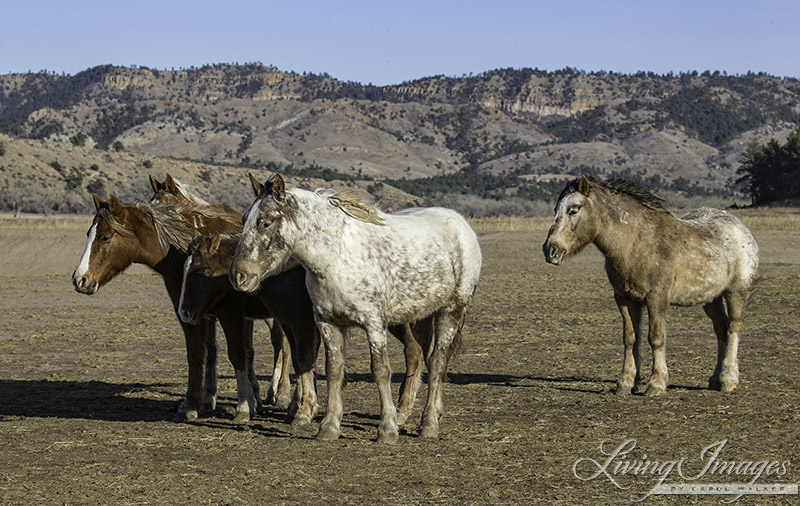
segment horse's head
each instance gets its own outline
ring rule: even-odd
[[[565,259],[579,252],[595,238],[597,225],[596,216],[591,196],[594,189],[593,184],[584,176],[569,182],[561,193],[555,208],[555,216],[543,247],[544,256],[547,262],[557,265],[561,264]]]
[[[183,280],[178,311],[180,318],[186,323],[195,323],[207,315],[213,305],[219,301],[231,288],[228,278],[228,272],[231,260],[236,247],[238,236],[229,234],[221,235],[216,233],[196,237],[189,246],[187,258],[184,265]]]
[[[150,183],[154,193],[149,202],[151,204],[163,204],[178,205],[182,204],[197,205],[209,205],[206,201],[198,197],[190,190],[188,186],[175,179],[169,173],[166,174],[164,182],[160,182],[151,175],[149,177]]]
[[[229,272],[231,284],[239,291],[253,292],[257,290],[262,279],[279,271],[291,255],[293,242],[292,233],[295,229],[293,222],[294,210],[292,197],[286,193],[284,180],[278,173],[261,185],[250,175],[256,198],[244,216],[242,233]]]
[[[106,203],[93,194],[93,198],[96,208],[96,214],[87,233],[87,241],[72,278],[73,284],[76,291],[90,295],[95,293],[104,285],[133,262],[138,251],[138,240],[127,223],[127,212],[125,208],[113,194]]]

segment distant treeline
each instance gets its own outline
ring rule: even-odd
[[[742,155],[741,167],[738,171],[740,177],[737,181],[750,196],[754,205],[761,205],[779,202],[779,203],[800,204],[800,127],[790,135],[785,144],[781,144],[777,140],[773,139],[764,146],[754,141]]]

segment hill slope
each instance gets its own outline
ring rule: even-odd
[[[433,77],[382,88],[338,81],[323,75],[299,75],[260,65],[215,65],[198,69],[167,71],[101,66],[68,77],[43,73],[0,76],[0,125],[13,135],[46,141],[50,149],[73,149],[73,144],[122,149],[130,156],[162,157],[216,164],[231,164],[309,174],[388,181],[424,179],[415,192],[427,196],[449,188],[439,178],[470,172],[468,193],[495,198],[515,195],[532,198],[553,194],[547,183],[566,174],[625,175],[661,188],[730,191],[740,154],[752,140],[783,139],[800,121],[800,82],[763,75],[727,76],[714,73],[672,75],[585,73],[569,69],[550,73],[532,69],[491,71],[475,77],[451,78]],[[124,163],[114,165],[124,178],[112,173],[108,182],[127,185],[128,172],[142,172]],[[222,171],[217,166],[186,170],[197,180],[200,171]],[[125,158],[112,150],[96,155]],[[15,171],[17,181],[32,177]],[[7,154],[0,163],[8,173]]]

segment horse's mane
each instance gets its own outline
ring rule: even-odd
[[[338,208],[347,215],[357,220],[378,225],[384,225],[384,221],[380,216],[379,211],[374,204],[366,202],[360,197],[348,192],[325,189],[318,189],[314,193],[326,199],[332,205]]]
[[[665,201],[653,193],[634,182],[617,178],[612,178],[599,185],[614,193],[628,195],[636,200],[646,207],[658,211],[667,211],[664,206]]]
[[[219,204],[200,206],[188,204],[162,204],[154,205],[142,203],[132,205],[150,217],[154,226],[162,254],[166,255],[172,246],[182,252],[186,252],[190,243],[196,234],[195,230],[188,226],[182,212],[186,210],[190,210],[206,217],[220,219],[239,226],[242,218],[224,204]],[[116,220],[107,207],[102,207],[98,212],[99,218],[106,222],[119,234],[126,237],[134,236],[134,230]]]
[[[647,208],[657,211],[668,212],[664,206],[665,201],[653,193],[634,182],[619,178],[613,178],[609,179],[604,182],[600,182],[591,177],[586,177],[590,182],[615,194],[622,194],[630,196]],[[567,194],[578,191],[580,177],[569,182],[559,196],[558,201]]]
[[[195,205],[206,206],[212,205],[211,204],[197,195],[191,188],[188,184],[182,182],[177,179],[173,178],[176,188],[186,200],[192,201]]]

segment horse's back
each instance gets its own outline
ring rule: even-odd
[[[481,267],[482,259],[480,248],[476,234],[465,219],[458,212],[445,208],[435,207],[409,208],[387,215],[387,225],[396,228],[399,233],[414,246],[418,245],[420,250],[427,248],[434,248],[450,257],[460,283],[471,290],[477,282]]]

